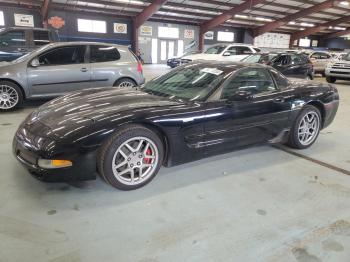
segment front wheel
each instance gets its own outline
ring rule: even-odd
[[[14,83],[7,81],[0,81],[0,110],[3,111],[8,111],[13,109],[21,105],[23,101],[23,95],[21,90],[19,86]]]
[[[336,78],[335,77],[327,76],[326,79],[327,82],[330,83],[335,83],[336,82]]]
[[[123,88],[128,88],[137,86],[137,84],[132,80],[128,78],[123,78],[118,80],[114,83],[113,87],[114,85],[114,87]]]
[[[159,137],[152,131],[142,126],[134,125],[122,129],[110,138],[102,147],[98,156],[98,171],[104,180],[116,188],[123,190],[131,190],[139,188],[150,182],[157,174],[162,164],[164,152],[163,145]]]
[[[315,107],[311,105],[306,105],[302,110],[299,115],[296,119],[290,133],[288,144],[290,146],[297,149],[304,149],[310,147],[316,140],[319,134],[321,126],[321,115],[319,110]]]

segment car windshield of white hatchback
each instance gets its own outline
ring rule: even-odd
[[[143,86],[141,90],[150,94],[182,100],[191,101],[203,100],[211,94],[220,84],[223,80],[225,75],[223,71],[216,67],[207,67],[204,65],[192,65],[182,68],[176,69],[160,77],[154,79]]]
[[[348,61],[350,61],[350,53],[346,54],[343,58],[343,60]]]
[[[215,46],[208,48],[205,52],[205,54],[219,54],[228,46],[222,45],[217,45],[219,46]]]

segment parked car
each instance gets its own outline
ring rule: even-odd
[[[327,82],[331,83],[335,83],[337,79],[344,80],[350,80],[350,53],[349,53],[340,61],[335,61],[331,63],[328,64],[325,73]]]
[[[191,51],[191,52],[183,54],[182,56],[176,57],[171,58],[167,60],[167,65],[172,68],[174,68],[180,65],[185,64],[189,62],[190,61],[186,59],[183,57],[194,54],[198,54],[200,52],[198,51]]]
[[[16,59],[40,47],[49,43],[58,41],[58,36],[57,31],[40,28],[11,27],[7,28],[0,29],[0,61],[11,61]]]
[[[110,185],[123,190],[136,189],[150,182],[156,175],[162,165],[172,166],[229,151],[245,146],[263,143],[285,143],[294,148],[302,149],[307,148],[315,142],[321,129],[327,127],[333,120],[336,114],[339,102],[338,90],[330,84],[322,83],[315,84],[306,80],[289,80],[273,68],[266,65],[225,62],[206,62],[190,64],[178,67],[163,76],[158,77],[138,89],[132,88],[120,90],[111,88],[89,89],[74,92],[45,104],[28,116],[20,126],[15,135],[13,143],[13,154],[37,178],[46,181],[62,181],[95,179],[96,170]]]
[[[208,48],[204,53],[197,54],[184,56],[182,59],[188,62],[199,60],[225,61],[236,61],[236,62],[240,61],[249,55],[255,53],[260,52],[260,49],[246,44],[219,44]]]
[[[10,110],[22,104],[23,100],[38,98],[50,98],[62,95],[68,92],[81,89],[94,87],[109,86],[127,87],[143,84],[145,80],[142,71],[142,66],[135,56],[127,47],[118,45],[87,42],[70,42],[68,43],[55,43],[47,45],[20,58],[8,63],[4,62],[0,65],[0,110]]]
[[[325,74],[325,69],[328,63],[333,61],[333,59],[331,55],[327,52],[319,51],[315,51],[310,54],[309,57],[312,63],[313,63],[315,74],[321,74],[324,78]]]
[[[313,70],[313,66],[311,62],[308,57],[302,54],[293,53],[289,52],[290,53],[275,53],[253,54],[242,60],[245,62],[254,63],[260,63],[269,65],[280,71],[284,76],[291,77],[307,79],[313,79],[314,74]]]
[[[340,61],[344,59],[343,58],[348,54],[346,53],[331,53],[332,57],[334,61],[336,60]]]

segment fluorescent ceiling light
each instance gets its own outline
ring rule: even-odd
[[[299,25],[306,27],[314,27],[314,24],[311,23],[307,23],[303,22]]]
[[[342,5],[349,6],[349,2],[347,1],[341,1],[340,4]]]
[[[334,27],[335,30],[346,30],[346,28],[344,27]]]
[[[291,21],[287,24],[294,25],[297,23],[293,21]]]
[[[298,30],[305,30],[305,28],[301,28]]]
[[[235,15],[236,18],[241,18],[246,19],[249,17],[246,15]]]
[[[132,0],[113,0],[113,2],[119,2],[133,4],[142,5],[146,4],[142,1]]]
[[[272,19],[261,17],[256,17],[255,19],[259,21],[266,21],[271,22],[272,20]]]

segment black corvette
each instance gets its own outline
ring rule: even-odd
[[[143,186],[152,180],[161,166],[172,166],[253,144],[268,143],[286,143],[292,147],[300,149],[306,148],[315,142],[320,130],[328,126],[335,117],[339,102],[339,97],[336,88],[330,85],[302,80],[288,80],[272,67],[256,64],[207,62],[187,64],[149,82],[140,88],[119,90],[114,88],[90,89],[74,92],[45,104],[28,116],[18,129],[13,142],[13,152],[18,160],[37,178],[47,181],[87,180],[96,178],[96,171],[109,183],[116,188],[128,190]]]

